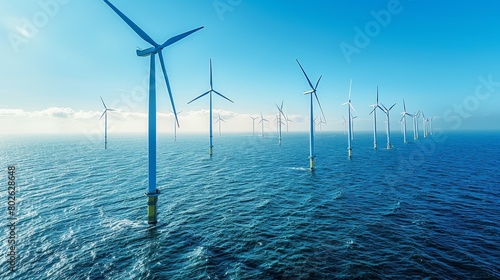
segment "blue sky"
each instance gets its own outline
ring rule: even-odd
[[[262,0],[170,1],[153,0],[143,1],[110,0],[157,42],[200,26],[205,28],[166,48],[164,55],[177,109],[183,112],[180,116],[181,128],[178,133],[207,131],[208,99],[201,99],[189,105],[188,101],[209,89],[209,58],[213,60],[214,88],[233,100],[234,104],[219,98],[214,98],[214,107],[226,121],[226,131],[251,131],[250,115],[255,116],[261,111],[270,120],[276,112],[275,104],[284,101],[284,110],[294,121],[289,130],[307,130],[308,100],[302,93],[310,88],[295,60],[299,59],[312,81],[324,75],[317,91],[328,121],[323,130],[342,130],[342,115],[347,116],[347,108],[341,105],[347,98],[349,79],[353,79],[352,102],[358,116],[356,129],[371,130],[370,104],[374,103],[376,89],[379,85],[380,101],[387,106],[397,103],[391,114],[391,126],[397,129],[404,97],[409,112],[421,110],[428,116],[436,116],[435,126],[450,129],[500,129],[500,54],[499,1],[461,1],[445,2],[411,0],[357,1],[267,1]],[[148,58],[136,57],[135,48],[149,48],[148,44],[141,39],[101,0],[84,1],[70,0],[26,0],[22,1],[2,1],[0,12],[0,125],[5,128],[2,133],[95,131],[102,128],[100,95],[112,107],[120,111],[110,115],[110,132],[133,132],[146,130]],[[171,131],[170,105],[160,71],[157,67],[159,131]],[[355,53],[345,55],[346,46]],[[383,125],[384,117],[379,113],[379,122]],[[270,133],[274,125],[266,124]]]

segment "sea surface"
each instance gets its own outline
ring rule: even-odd
[[[5,136],[0,138],[1,183],[0,200],[2,228],[0,239],[0,279],[382,279],[500,279],[500,132],[443,132],[415,141],[411,138],[406,146],[399,131],[392,134],[393,149],[385,149],[385,135],[382,130],[378,136],[379,149],[373,150],[373,134],[360,132],[354,135],[352,160],[347,158],[347,138],[342,132],[316,132],[316,171],[309,171],[309,139],[307,133],[284,133],[281,145],[271,132],[262,137],[245,134],[214,136],[214,155],[208,156],[208,135],[179,135],[174,143],[172,135],[159,135],[157,152],[159,197],[158,224],[152,227],[146,223],[147,135],[109,135],[109,147],[106,151],[101,140],[90,140],[83,135],[59,136]],[[16,272],[8,271],[7,168],[10,164],[16,166]]]

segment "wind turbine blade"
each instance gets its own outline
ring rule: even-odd
[[[171,89],[168,78],[164,62],[163,56],[161,50],[158,53],[162,70],[163,74],[165,79],[166,85],[171,103],[172,107],[172,111],[173,111],[176,122],[178,127],[180,127],[178,120],[177,114],[175,106]]]
[[[107,109],[107,111],[117,111],[114,109]]]
[[[189,104],[198,99],[210,93],[211,92],[210,90],[206,92],[195,98],[187,103],[188,104]]]
[[[100,97],[100,98],[105,109],[106,111],[107,109],[107,108],[101,96]]]
[[[297,58],[296,60],[305,76],[311,88],[312,89],[314,90],[315,89],[312,84],[305,71],[298,60]]]
[[[176,36],[172,37],[166,41],[161,46],[162,50],[165,47],[170,45],[180,40],[197,31],[204,28],[204,26],[202,26],[184,33],[180,34]]]
[[[356,112],[355,108],[354,108],[350,102],[348,103],[351,108],[354,112]]]
[[[324,119],[326,120],[326,118],[322,109],[322,107],[318,97],[315,91],[314,93],[315,97],[317,101],[322,114]]]
[[[369,114],[370,116],[377,108],[375,105],[373,109]]]
[[[351,95],[352,81],[352,79],[350,79],[350,83],[349,90],[348,99],[350,103]]]
[[[405,114],[406,112],[405,102],[403,98],[403,105]]]
[[[377,94],[376,103],[378,106],[379,100],[379,96],[378,85],[377,88]]]
[[[140,28],[126,16],[112,4],[107,0],[103,1],[112,9],[138,34],[141,38],[155,47],[156,47],[160,46],[150,37]]]
[[[210,58],[210,86],[213,91],[213,86],[212,71],[212,62]]]
[[[99,119],[99,120],[102,119],[102,118],[106,113],[107,110],[105,110]]]
[[[314,89],[315,92],[317,88],[322,77],[322,75],[321,75],[318,80]]]
[[[387,110],[389,111],[397,104],[395,103]]]
[[[234,103],[232,100],[226,97],[220,93],[214,90],[212,91],[214,92],[220,96],[233,103]]]
[[[383,111],[387,112],[388,111],[386,107],[381,103],[380,104],[383,108],[384,109],[381,108]],[[380,108],[380,106],[378,107]]]

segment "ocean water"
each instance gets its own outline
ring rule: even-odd
[[[147,140],[145,135],[109,135],[109,150],[104,150],[102,143],[88,140],[83,136],[7,136],[0,140],[0,157],[3,171],[0,195],[2,220],[0,279],[353,279],[500,279],[500,132],[437,133],[431,137],[404,144],[399,131],[392,134],[393,149],[385,150],[385,134],[378,135],[379,150],[372,150],[372,133],[355,133],[353,144],[353,159],[347,159],[346,136],[341,133],[316,133],[316,171],[308,170],[309,141],[307,133],[284,134],[281,146],[275,136],[228,135],[214,136],[214,156],[208,157],[208,137],[204,135],[181,135],[175,143],[170,135],[160,135],[158,142],[158,187],[162,193],[159,198],[158,224],[152,227],[146,223]],[[16,271],[10,273],[7,258],[7,165],[15,165],[17,186]]]

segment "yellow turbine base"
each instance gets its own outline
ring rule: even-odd
[[[351,158],[352,156],[352,149],[348,149],[348,157]]]
[[[157,222],[157,203],[158,197],[156,196],[152,196],[148,197],[148,224],[156,224]]]
[[[310,158],[310,169],[313,170],[314,170],[315,166],[315,163],[313,158]]]
[[[212,155],[213,154],[212,147],[209,147],[209,155]]]

